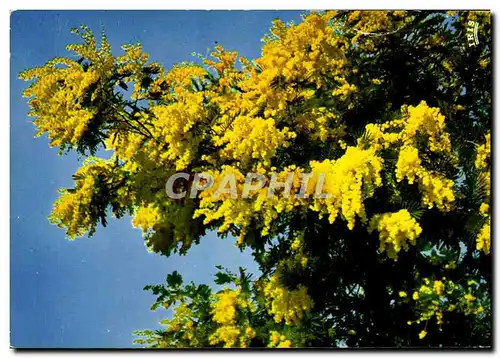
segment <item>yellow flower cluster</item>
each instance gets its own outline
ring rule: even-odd
[[[396,174],[397,180],[400,181],[406,177],[411,185],[416,177],[423,196],[421,201],[431,209],[434,205],[441,210],[447,211],[451,208],[450,205],[454,200],[453,181],[450,179],[443,178],[425,169],[421,164],[418,154],[418,150],[413,147],[406,147],[400,151],[397,163]]]
[[[206,122],[207,110],[205,103],[205,95],[203,91],[194,92],[192,81],[198,81],[206,75],[206,71],[202,67],[188,64],[175,65],[165,76],[162,66],[156,64],[150,64],[158,69],[160,74],[153,80],[153,87],[162,92],[162,99],[170,104],[163,104],[150,103],[150,109],[146,112],[138,112],[131,116],[125,111],[118,113],[121,122],[119,126],[113,127],[110,134],[104,143],[107,150],[113,150],[118,157],[123,160],[126,169],[139,175],[149,175],[155,177],[159,171],[184,170],[189,166],[198,151],[198,145],[202,139],[198,134],[209,129]],[[140,85],[140,79],[134,78],[143,74],[138,73],[148,59],[141,51],[140,46],[128,46],[126,55],[119,58],[120,71],[128,74],[132,72],[137,73],[124,79],[132,81]],[[160,83],[168,83],[170,90],[165,92],[158,87]]]
[[[66,229],[66,235],[71,239],[85,235],[86,232],[91,231],[95,224],[95,222],[89,212],[92,199],[94,192],[94,177],[88,176],[81,182],[79,190],[75,193],[71,193],[67,191],[62,191],[62,195],[57,200],[54,204],[53,210],[49,217],[50,222]]]
[[[342,49],[345,44],[343,37],[335,35],[335,30],[339,27],[330,21],[335,12],[327,12],[322,15],[313,12],[299,24],[293,26],[284,24],[281,20],[275,20],[270,34],[265,39],[261,57],[255,60],[255,64],[262,70],[252,69],[248,80],[241,84],[246,93],[244,97],[254,102],[254,108],[250,113],[258,111],[260,106],[264,106],[264,114],[266,118],[284,114],[289,102],[301,97],[308,97],[307,91],[292,84],[296,81],[303,78],[308,78],[309,82],[314,84],[319,88],[324,85],[324,74],[335,76],[339,84],[339,88],[347,85],[346,90],[341,91],[344,96],[356,89],[347,83],[345,73],[347,61]]]
[[[369,233],[376,229],[379,231],[380,245],[380,251],[382,252],[386,251],[388,256],[396,261],[398,258],[398,254],[401,249],[407,251],[409,247],[408,243],[415,245],[416,240],[423,230],[418,223],[405,208],[395,213],[387,213],[380,215],[376,215],[370,220]]]
[[[476,240],[476,249],[479,250],[483,250],[484,254],[488,254],[490,253],[491,243],[491,233],[490,224],[486,223],[480,230]]]
[[[273,119],[264,119],[257,117],[239,116],[234,121],[230,130],[226,131],[222,137],[214,143],[218,146],[225,146],[220,152],[221,157],[225,159],[234,159],[238,160],[244,165],[253,159],[261,160],[265,166],[270,166],[270,161],[279,147],[287,148],[289,144],[288,140],[296,137],[295,133],[289,131],[288,128],[278,129]]]
[[[446,281],[446,277],[441,280],[434,280],[432,283],[428,278],[424,278],[424,284],[416,291],[414,291],[412,296],[415,301],[420,302],[425,302],[425,306],[422,307],[419,318],[413,322],[408,320],[408,324],[416,323],[418,324],[424,321],[428,321],[434,316],[436,317],[436,321],[439,326],[441,326],[443,322],[443,310],[447,309],[441,304],[440,297],[444,297],[445,289],[446,287],[449,294],[455,287],[452,281]],[[419,335],[420,340],[424,338],[427,332],[424,329]]]
[[[177,337],[174,339],[161,339],[159,348],[198,348],[203,346],[203,343],[198,334],[198,324],[194,315],[194,313],[187,301],[183,299],[182,302],[173,308],[173,315],[171,319],[164,319],[160,321],[161,325],[167,326],[166,331],[171,334],[173,334]]]
[[[201,120],[206,116],[206,110],[202,100],[204,100],[203,93],[192,93],[184,95],[183,100],[166,106],[156,106],[151,109],[156,118],[154,129],[152,132],[154,138],[168,145],[166,149],[159,155],[159,163],[175,163],[176,170],[183,170],[190,164],[197,150],[200,139],[196,137],[191,129]]]
[[[445,211],[451,209],[450,205],[454,200],[453,181],[443,177],[424,168],[421,164],[418,154],[417,143],[416,144],[417,133],[421,133],[426,135],[428,139],[429,149],[433,152],[441,152],[453,158],[449,136],[445,129],[445,118],[440,113],[439,109],[428,107],[425,102],[422,102],[416,107],[409,106],[407,109],[406,124],[402,134],[403,146],[400,153],[397,165],[396,174],[399,182],[406,176],[411,184],[416,176],[423,195],[423,203],[431,209],[435,204],[438,209]]]
[[[132,221],[133,226],[141,229],[144,233],[158,225],[161,221],[161,209],[157,206],[152,203],[145,206],[141,207],[137,210],[135,215]]]
[[[215,332],[210,338],[210,344],[216,344],[220,342],[224,343],[224,347],[227,348],[234,347],[240,334],[240,330],[237,325],[237,306],[239,291],[227,290],[216,295],[217,299],[213,306],[213,320],[220,324],[220,325]]]
[[[433,289],[440,297],[443,293],[444,285],[442,281],[438,280],[435,280],[433,283]]]
[[[173,248],[175,252],[178,248],[182,254],[191,247],[193,241],[200,229],[199,225],[193,225],[192,219],[195,208],[194,199],[186,199],[180,204],[168,199],[164,190],[165,179],[156,184],[156,188],[152,186],[150,181],[145,182],[149,185],[141,189],[137,189],[137,194],[145,200],[134,207],[132,223],[134,227],[141,229],[144,234],[146,243],[150,250],[157,252],[160,251],[168,251]],[[136,185],[141,188],[142,180],[139,175]],[[144,180],[151,179],[147,174]],[[151,191],[156,189],[156,193],[152,195]]]
[[[218,171],[207,171],[214,179],[213,185],[200,193],[201,200],[199,209],[196,210],[194,217],[196,218],[205,215],[204,224],[208,224],[213,221],[223,219],[222,223],[218,229],[219,234],[225,232],[229,229],[231,225],[237,225],[243,228],[249,225],[253,212],[252,205],[244,200],[238,200],[238,193],[242,193],[242,187],[244,183],[245,177],[240,170],[231,166],[224,166]],[[231,188],[236,188],[236,195],[233,195]]]
[[[254,329],[250,327],[247,327],[244,332],[244,334],[240,336],[240,348],[246,348],[249,346],[249,342],[256,336],[256,333]]]
[[[491,242],[491,228],[490,230],[491,218],[490,209],[489,205],[491,193],[491,165],[490,161],[491,153],[491,143],[490,132],[485,137],[485,143],[478,146],[476,154],[475,166],[479,173],[479,179],[485,186],[485,190],[486,202],[483,202],[480,207],[480,215],[487,219],[477,235],[476,242],[476,249],[481,250],[486,254],[490,254]]]
[[[213,320],[221,324],[226,325],[231,323],[235,321],[236,317],[236,307],[238,299],[239,292],[235,290],[226,290],[217,294],[217,299],[213,307]]]
[[[372,149],[364,150],[357,147],[349,147],[344,155],[337,160],[310,161],[311,173],[306,185],[299,174],[307,172],[304,168],[298,168],[292,165],[285,168],[277,174],[276,182],[281,183],[290,182],[289,196],[280,189],[276,191],[275,195],[269,195],[269,184],[258,190],[251,192],[247,200],[241,200],[241,195],[245,181],[245,177],[239,167],[223,166],[221,170],[209,172],[215,179],[213,186],[200,194],[200,208],[195,212],[195,217],[205,215],[204,223],[207,224],[215,220],[224,219],[219,227],[219,232],[225,232],[233,225],[240,228],[241,235],[238,242],[242,243],[246,231],[246,227],[251,224],[251,218],[257,216],[262,226],[262,235],[269,235],[271,226],[281,212],[291,212],[299,208],[310,208],[323,214],[328,215],[330,222],[334,222],[340,212],[347,223],[349,228],[353,230],[357,216],[366,223],[366,217],[363,201],[373,195],[376,188],[382,185],[380,173],[383,166],[383,161]],[[258,172],[269,178],[276,168],[269,171],[259,165]],[[226,192],[221,192],[221,185],[228,190],[231,186],[236,188],[236,195]],[[234,174],[234,183],[221,181],[229,174]],[[295,197],[302,190],[305,198]]]
[[[207,224],[215,220],[223,219],[217,232],[226,232],[233,225],[240,228],[239,244],[243,243],[247,228],[252,222],[252,218],[260,217],[261,232],[263,236],[270,234],[271,226],[281,212],[290,212],[300,205],[306,206],[308,202],[294,196],[299,192],[302,182],[299,174],[305,170],[292,165],[285,168],[278,173],[266,170],[261,167],[256,171],[267,178],[276,173],[276,183],[286,183],[291,175],[289,195],[284,194],[284,190],[277,188],[273,194],[269,192],[270,187],[269,183],[260,189],[248,192],[248,200],[241,200],[244,189],[245,177],[240,168],[232,166],[222,166],[220,171],[207,171],[215,179],[212,187],[200,193],[200,208],[195,212],[195,217],[205,215],[204,223]],[[232,187],[237,189],[232,193],[228,190]],[[235,181],[228,179],[232,174]],[[276,170],[273,166],[270,170]]]
[[[82,107],[82,98],[91,86],[99,81],[99,76],[96,70],[90,69],[85,72],[77,62],[66,59],[55,59],[41,67],[28,70],[19,76],[25,80],[31,80],[36,79],[34,83],[24,91],[23,96],[30,98],[30,116],[35,117],[34,122],[38,129],[37,136],[47,133],[50,140],[50,146],[64,146],[75,147],[85,132],[89,123],[96,114],[96,110],[88,107]]]
[[[482,203],[480,207],[480,213],[481,215],[486,217],[489,216],[489,204],[485,203]]]
[[[321,162],[313,161],[310,163],[313,175],[308,184],[308,193],[314,194],[318,183],[324,173],[324,178],[323,193],[329,195],[329,197],[315,199],[312,209],[329,215],[329,220],[332,224],[340,211],[343,217],[347,222],[348,227],[352,230],[354,228],[356,216],[360,218],[362,222],[366,222],[366,217],[363,200],[372,196],[376,188],[381,186],[382,182],[380,174],[383,165],[383,161],[372,149],[364,150],[357,147],[348,147],[344,155],[336,161],[330,160],[326,160]]]
[[[96,187],[97,177],[101,175],[111,179],[113,175],[112,161],[107,161],[96,158],[90,158],[85,161],[83,166],[78,169],[74,176],[79,178],[76,182],[75,188],[70,190],[61,190],[61,195],[54,204],[53,209],[49,217],[50,222],[66,229],[66,235],[71,239],[78,237],[84,236],[87,232],[91,234],[94,232],[98,218],[94,215],[95,205],[93,202],[96,194]]]
[[[140,95],[141,89],[141,80],[143,68],[148,61],[149,55],[142,51],[142,45],[138,43],[139,44],[127,45],[123,45],[122,48],[125,52],[124,55],[117,58],[118,67],[117,72],[120,74],[125,74],[126,76],[122,81],[126,83],[132,81],[134,82],[134,90],[130,98],[139,99],[143,99]]]
[[[422,203],[430,208],[435,206],[441,211],[449,211],[455,199],[453,188],[454,184],[453,180],[449,179],[438,173],[425,168],[418,152],[425,148],[419,148],[418,137],[423,135],[428,140],[428,150],[447,156],[455,164],[457,160],[456,155],[452,152],[449,135],[446,131],[445,118],[437,108],[431,108],[423,101],[417,106],[402,107],[403,118],[381,124],[367,124],[366,129],[371,148],[377,151],[393,146],[400,149],[395,172],[397,181],[400,182],[406,178],[410,184],[417,182],[422,193]]]
[[[80,36],[84,41],[84,43],[72,44],[67,45],[66,49],[75,53],[79,57],[88,59],[92,63],[93,67],[97,70],[100,76],[108,76],[112,70],[115,64],[115,59],[112,54],[111,47],[105,35],[102,35],[100,43],[98,44],[91,30],[83,24],[79,29],[75,28],[71,30],[71,32]]]
[[[226,325],[224,326],[218,327],[214,334],[210,338],[210,344],[214,344],[223,343],[225,348],[230,348],[235,347],[238,341],[238,337],[240,336],[240,329],[235,325]]]
[[[483,306],[477,302],[476,297],[472,295],[472,289],[476,283],[473,279],[467,281],[468,288],[459,285],[444,277],[440,280],[431,280],[428,278],[423,278],[423,283],[417,290],[413,292],[412,297],[416,302],[419,313],[419,317],[414,321],[407,321],[408,325],[415,323],[419,324],[423,322],[427,322],[434,317],[441,331],[443,322],[443,313],[458,310],[463,311],[466,315],[471,314],[478,315],[484,311]],[[427,333],[425,329],[419,334],[419,339],[423,339]],[[400,297],[406,297],[406,292],[405,295]]]
[[[289,348],[293,347],[292,344],[291,340],[287,339],[288,338],[284,335],[283,335],[276,331],[271,331],[270,334],[270,338],[269,343],[267,347],[270,348]]]
[[[115,135],[106,138],[105,145],[106,150],[113,150],[115,155],[124,161],[124,168],[133,172],[135,172],[141,163],[141,166],[145,166],[143,162],[142,163],[137,159],[144,157],[144,149],[141,148],[145,141],[144,136],[135,132],[118,131]],[[150,149],[150,146],[146,147]]]
[[[73,28],[72,32],[79,34],[83,39],[85,43],[68,45],[67,50],[74,52],[78,57],[87,58],[93,65],[86,69],[78,62],[68,58],[54,58],[41,67],[36,67],[20,73],[19,78],[28,81],[35,81],[23,92],[23,96],[29,98],[30,111],[29,115],[35,118],[34,122],[38,129],[36,136],[40,136],[47,132],[50,141],[50,145],[54,147],[58,146],[62,148],[75,148],[87,129],[97,112],[96,108],[89,106],[83,106],[83,100],[89,93],[91,87],[101,86],[111,74],[114,63],[114,58],[111,53],[111,49],[105,36],[102,37],[99,47],[92,33],[87,27],[82,26],[81,30]],[[93,90],[91,100],[95,100],[97,88]]]
[[[204,59],[203,63],[216,71],[220,79],[218,83],[219,89],[220,92],[225,93],[231,92],[231,86],[243,80],[245,76],[245,72],[237,70],[236,61],[238,54],[236,51],[228,51],[216,44],[215,49],[211,54],[213,59]],[[248,60],[240,57],[240,61],[245,67],[248,66]]]
[[[168,326],[167,330],[170,332],[177,332],[185,326],[193,326],[192,321],[191,321],[192,317],[192,313],[188,306],[187,302],[182,302],[174,308],[174,314],[172,319],[170,321],[169,319],[161,320],[160,323]],[[191,322],[190,324],[187,322]]]
[[[305,313],[311,310],[314,304],[310,297],[308,296],[306,287],[299,284],[295,290],[289,290],[280,283],[277,274],[274,274],[264,288],[264,296],[269,300],[268,305],[269,305],[268,310],[274,317],[275,322],[280,323],[284,320],[287,325],[297,324],[303,317]]]
[[[206,76],[207,72],[202,66],[192,64],[188,63],[184,63],[180,64],[176,64],[170,69],[166,75],[166,80],[170,87],[171,86],[172,90],[167,97],[167,99],[175,100],[176,99],[181,99],[185,95],[192,93],[192,81],[198,81]]]
[[[238,311],[244,309],[249,309],[252,313],[255,309],[252,302],[242,294],[240,289],[232,290],[227,289],[215,295],[216,299],[212,307],[213,319],[219,325],[214,333],[210,337],[210,344],[224,343],[225,348],[237,347],[238,346],[242,348],[247,347],[251,339],[255,337],[256,333],[254,329],[248,325],[248,321],[242,322],[238,320]]]
[[[414,183],[415,179],[420,173],[422,168],[420,159],[418,153],[418,149],[414,147],[409,146],[405,147],[400,151],[396,167],[396,177],[398,181],[402,181],[406,177],[409,183],[412,184]]]
[[[301,234],[296,235],[290,245],[289,253],[292,254],[291,258],[282,262],[285,264],[289,263],[292,266],[298,262],[302,268],[307,267],[308,262],[308,258],[305,253],[304,250],[303,233],[299,233]]]
[[[329,109],[325,107],[316,107],[305,113],[299,113],[294,119],[293,128],[295,132],[304,134],[312,140],[318,140],[325,143],[328,140],[342,137],[345,133],[345,124],[341,122],[341,118]]]

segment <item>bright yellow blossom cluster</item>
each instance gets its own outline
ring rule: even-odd
[[[290,290],[285,287],[279,282],[278,275],[274,274],[264,288],[264,295],[269,301],[269,313],[273,315],[276,322],[280,323],[284,320],[287,325],[297,324],[303,318],[304,314],[312,309],[313,303],[310,297],[308,296],[306,287],[302,285],[298,285],[296,289]]]
[[[96,109],[82,106],[82,98],[92,85],[99,81],[99,75],[95,70],[84,71],[77,62],[66,59],[55,59],[44,66],[27,71],[21,75],[24,80],[38,79],[22,94],[30,99],[31,111],[29,115],[35,117],[34,123],[38,128],[37,136],[47,133],[50,140],[50,145],[54,147],[65,145],[75,147],[87,129],[89,123],[96,114]]]
[[[74,176],[76,180],[75,188],[69,189],[61,190],[61,195],[55,203],[52,212],[49,217],[49,220],[60,227],[65,227],[67,237],[71,239],[84,235],[88,233],[92,234],[95,230],[98,218],[96,214],[98,197],[96,195],[98,192],[97,188],[101,183],[104,178],[108,181],[120,176],[113,164],[113,162],[91,157],[84,161],[84,165],[78,169]],[[120,191],[117,193],[122,194],[120,199],[124,204],[131,199],[126,197],[126,192]]]
[[[192,200],[186,200],[181,206],[166,200],[159,196],[154,203],[144,203],[140,206],[136,207],[133,216],[132,223],[134,227],[140,228],[145,235],[145,239],[149,249],[154,251],[165,250],[172,246],[179,249],[182,253],[190,248],[194,237],[199,227],[196,225],[189,224],[195,210],[194,205]]]
[[[490,132],[485,137],[485,143],[477,147],[475,164],[476,168],[479,172],[479,179],[485,185],[485,198],[486,202],[483,202],[480,207],[480,213],[486,220],[486,221],[479,231],[476,238],[476,249],[481,250],[486,254],[490,254],[491,242],[491,228],[490,230],[491,217],[489,204],[491,192],[491,165],[490,161],[491,153],[491,143]]]
[[[95,178],[92,176],[86,176],[83,180],[79,182],[79,189],[75,194],[67,191],[63,191],[62,194],[54,204],[53,211],[49,217],[50,222],[57,224],[60,227],[66,226],[66,233],[69,238],[73,239],[78,236],[82,236],[88,231],[92,231],[93,227],[95,227],[95,222],[89,212],[94,193]]]
[[[292,346],[292,342],[284,335],[276,331],[271,331],[270,334],[270,338],[268,346],[268,348],[291,348]]]
[[[244,78],[244,74],[236,69],[235,63],[238,56],[237,51],[228,51],[219,45],[215,45],[215,50],[211,54],[213,59],[204,59],[204,64],[215,70],[221,79],[218,84],[221,91],[224,92],[230,91],[231,86],[240,81]],[[248,62],[245,58],[240,58],[240,62],[245,66],[248,66]]]
[[[238,241],[241,245],[244,241],[247,227],[252,224],[252,218],[260,217],[261,232],[263,236],[270,234],[271,227],[280,213],[289,212],[301,207],[307,207],[309,202],[296,196],[300,191],[302,183],[300,175],[306,170],[290,165],[279,172],[267,171],[261,167],[257,170],[257,174],[275,175],[276,185],[272,191],[269,184],[259,189],[248,192],[248,199],[241,199],[244,192],[245,176],[241,169],[225,165],[220,170],[207,172],[214,177],[214,185],[200,193],[200,207],[195,214],[195,218],[204,215],[204,223],[208,224],[215,220],[224,219],[217,232],[226,232],[233,225],[240,228],[240,234]],[[308,184],[304,193],[310,195],[314,194],[315,190]],[[290,190],[285,193],[284,187],[287,182]],[[272,171],[277,168],[271,167]],[[236,189],[231,192],[231,188]]]
[[[147,232],[150,229],[155,227],[161,220],[161,213],[160,209],[153,204],[149,204],[148,206],[142,207],[138,209],[132,223],[134,227],[141,228],[143,232]]]
[[[483,250],[485,254],[489,254],[491,246],[491,234],[490,223],[486,223],[480,230],[478,235],[477,236],[476,243],[477,241],[476,248],[478,250]]]
[[[68,45],[66,50],[74,52],[78,56],[89,59],[94,65],[86,69],[80,62],[67,58],[55,58],[49,61],[45,65],[24,71],[18,76],[24,80],[34,82],[23,92],[23,96],[29,98],[30,110],[29,115],[35,117],[34,122],[38,129],[36,136],[41,136],[47,132],[51,146],[63,149],[76,148],[99,110],[92,102],[96,99],[98,89],[111,74],[114,62],[109,43],[104,35],[98,48],[92,32],[86,27],[82,25],[81,29],[73,29],[72,32],[79,34],[83,39],[85,43]]]
[[[213,307],[214,311],[213,320],[221,324],[226,325],[235,321],[236,317],[236,307],[238,295],[238,291],[227,290],[217,294],[217,300]]]
[[[456,155],[452,152],[449,135],[446,131],[445,118],[437,108],[431,108],[423,101],[417,106],[403,106],[402,111],[403,115],[401,119],[388,122],[379,125],[375,124],[367,124],[366,129],[371,147],[378,151],[394,145],[399,151],[395,174],[398,182],[407,179],[410,184],[417,182],[422,193],[422,203],[430,208],[435,206],[441,211],[449,211],[455,199],[453,187],[453,180],[445,177],[437,172],[425,168],[419,152],[426,149],[445,156],[450,159],[452,163],[456,163]],[[419,147],[419,136],[424,136],[429,144],[426,148]]]
[[[248,81],[243,82],[242,87],[245,91],[245,97],[254,102],[255,106],[254,113],[260,106],[264,106],[264,114],[266,118],[284,114],[289,102],[294,101],[302,97],[307,97],[307,93],[293,83],[303,78],[307,78],[320,89],[324,84],[324,73],[336,77],[339,88],[345,88],[339,93],[344,101],[351,92],[357,90],[346,81],[347,60],[342,49],[346,44],[344,38],[336,35],[335,31],[339,27],[329,20],[336,14],[332,12],[327,12],[322,15],[313,13],[306,17],[300,24],[293,26],[288,26],[280,20],[274,20],[270,35],[266,37],[262,52],[262,57],[255,59],[255,63],[262,71],[253,68]]]
[[[319,180],[323,177],[324,182],[323,193],[330,196],[323,199],[320,198],[315,200],[311,208],[322,213],[328,214],[329,221],[333,223],[340,211],[343,217],[347,222],[348,227],[352,230],[354,228],[356,216],[360,218],[362,222],[366,222],[366,216],[363,201],[373,195],[375,189],[382,185],[380,173],[382,169],[383,160],[372,149],[364,150],[357,147],[348,147],[344,155],[336,161],[332,160],[327,160],[320,162],[314,161],[310,162],[313,176],[309,184],[309,192],[313,193]]]
[[[232,129],[228,130],[215,144],[219,146],[224,146],[220,153],[223,159],[234,159],[238,160],[244,165],[253,159],[261,160],[265,166],[270,166],[270,160],[275,154],[276,150],[280,147],[286,148],[289,145],[288,140],[296,137],[295,133],[289,131],[288,128],[278,129],[274,120],[270,118],[266,119],[256,117],[238,116],[232,124]]]
[[[237,325],[236,319],[237,311],[237,305],[238,291],[227,290],[217,294],[217,299],[213,307],[213,320],[220,324],[220,325],[215,332],[210,338],[212,344],[216,344],[220,342],[224,343],[224,347],[234,347],[240,334],[240,330]]]
[[[456,160],[454,155],[451,151],[451,144],[450,139],[445,127],[445,118],[437,108],[431,108],[423,101],[416,107],[411,106],[407,107],[407,113],[403,119],[406,122],[400,138],[403,144],[398,159],[396,172],[397,180],[400,181],[406,176],[411,184],[415,176],[423,195],[423,204],[431,208],[435,205],[439,209],[445,211],[450,210],[450,205],[454,200],[453,181],[443,177],[439,174],[426,169],[422,166],[418,154],[417,134],[425,134],[428,140],[428,147],[431,152],[440,152]]]
[[[167,83],[171,86],[171,90],[166,98],[174,100],[183,98],[183,96],[192,93],[193,81],[198,81],[202,79],[206,76],[207,72],[203,67],[199,65],[195,65],[191,63],[183,63],[175,65],[170,69],[166,75],[166,79]]]
[[[244,200],[238,200],[238,196],[233,194],[232,188],[236,188],[236,194],[241,192],[245,178],[244,174],[238,169],[231,166],[223,166],[220,170],[207,172],[214,178],[214,184],[209,188],[200,193],[201,200],[199,209],[196,212],[194,217],[204,216],[204,225],[216,220],[224,219],[218,230],[219,234],[225,232],[229,229],[231,225],[237,225],[244,228],[249,225],[253,212],[252,204]]]
[[[217,299],[213,305],[213,319],[218,325],[217,329],[210,337],[210,343],[213,344],[223,343],[225,348],[237,347],[247,347],[251,339],[255,337],[256,333],[252,327],[248,326],[248,322],[241,324],[238,319],[238,310],[248,308],[251,312],[255,309],[252,303],[242,295],[240,289],[232,290],[227,289],[215,295]]]
[[[102,35],[101,40],[98,44],[91,30],[87,26],[83,25],[78,28],[71,29],[71,32],[80,36],[84,41],[84,43],[72,44],[67,45],[66,49],[72,52],[76,55],[89,60],[97,71],[101,77],[105,77],[112,71],[115,64],[115,59],[112,54],[111,47],[104,33]]]
[[[199,121],[205,117],[205,108],[203,102],[204,98],[202,93],[195,93],[191,94],[186,94],[183,98],[183,100],[167,106],[156,106],[151,109],[156,119],[154,129],[151,133],[155,139],[167,144],[167,150],[160,154],[158,164],[176,162],[175,169],[180,170],[186,169],[197,151],[197,146],[200,139],[195,137],[191,130]]]
[[[407,251],[409,247],[408,243],[415,245],[416,240],[423,230],[418,223],[405,208],[395,213],[387,213],[379,215],[376,215],[370,220],[369,231],[377,230],[379,232],[380,244],[380,251],[382,252],[386,251],[388,256],[396,261],[398,258],[398,254],[401,249]]]
[[[145,138],[140,134],[133,132],[117,132],[116,135],[109,137],[105,140],[105,145],[107,150],[113,150],[117,156],[125,161],[124,168],[128,170],[135,171],[139,167],[135,158],[141,156],[141,146],[145,143]]]
[[[345,134],[345,124],[342,123],[340,117],[326,107],[319,107],[311,109],[311,111],[300,113],[294,118],[294,129],[296,132],[305,134],[312,140],[317,140],[324,142],[330,139],[335,139],[341,137]]]

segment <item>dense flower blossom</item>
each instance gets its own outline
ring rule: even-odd
[[[295,290],[289,290],[280,283],[277,275],[273,275],[264,288],[264,294],[269,300],[269,312],[274,316],[274,320],[278,323],[284,321],[288,325],[297,324],[303,317],[305,312],[308,312],[313,306],[313,302],[307,294],[307,288],[300,284]]]
[[[251,339],[255,337],[255,330],[249,326],[247,320],[245,323],[246,328],[241,326],[241,322],[238,318],[238,311],[247,309],[253,312],[254,308],[253,303],[246,297],[242,294],[240,289],[234,290],[227,289],[215,295],[217,299],[213,305],[213,319],[218,325],[217,329],[210,337],[210,342],[213,344],[223,343],[225,348],[236,347],[247,347]]]
[[[382,252],[386,251],[388,256],[397,261],[399,251],[402,249],[407,251],[409,247],[408,243],[415,245],[417,237],[422,233],[422,229],[415,219],[411,217],[410,213],[404,209],[396,213],[387,213],[380,215],[375,215],[370,222],[370,230],[375,230],[379,231],[380,245],[380,251]]]
[[[364,199],[373,195],[374,189],[382,184],[380,173],[384,161],[371,150],[365,150],[355,147],[348,147],[344,155],[336,161],[311,162],[312,171],[314,175],[309,184],[311,188],[316,188],[317,181],[320,180],[320,172],[325,175],[324,193],[331,196],[325,199],[316,199],[313,205],[313,209],[322,212],[328,213],[329,221],[333,222],[340,211],[343,217],[347,222],[349,229],[354,229],[356,215],[360,218],[362,222],[366,222],[366,216],[363,203]]]

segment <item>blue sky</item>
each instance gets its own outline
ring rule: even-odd
[[[272,19],[279,17],[285,21],[300,20],[299,12],[253,11],[17,11],[11,14],[11,97],[10,101],[11,113],[10,133],[11,137],[11,202],[10,207],[11,247],[11,345],[20,348],[121,348],[132,347],[132,330],[158,327],[157,321],[166,315],[165,311],[150,312],[149,308],[155,296],[141,289],[147,284],[163,282],[167,274],[176,269],[184,275],[185,280],[200,283],[211,283],[218,263],[235,270],[240,265],[255,269],[251,257],[235,248],[231,239],[220,240],[212,233],[203,238],[200,245],[193,247],[187,256],[168,258],[146,252],[140,231],[133,229],[128,218],[110,221],[108,227],[102,228],[90,239],[66,240],[63,230],[49,224],[47,218],[60,187],[72,187],[71,176],[79,166],[76,155],[57,156],[57,149],[49,149],[46,137],[34,139],[35,128],[27,114],[29,108],[20,94],[27,84],[17,79],[17,74],[24,69],[42,64],[53,57],[66,55],[65,45],[78,39],[70,33],[70,28],[85,24],[99,34],[103,25],[115,54],[120,53],[120,44],[140,41],[151,60],[160,62],[169,69],[174,63],[193,59],[191,52],[206,53],[216,42],[249,58],[260,56],[261,39],[268,29]]]

